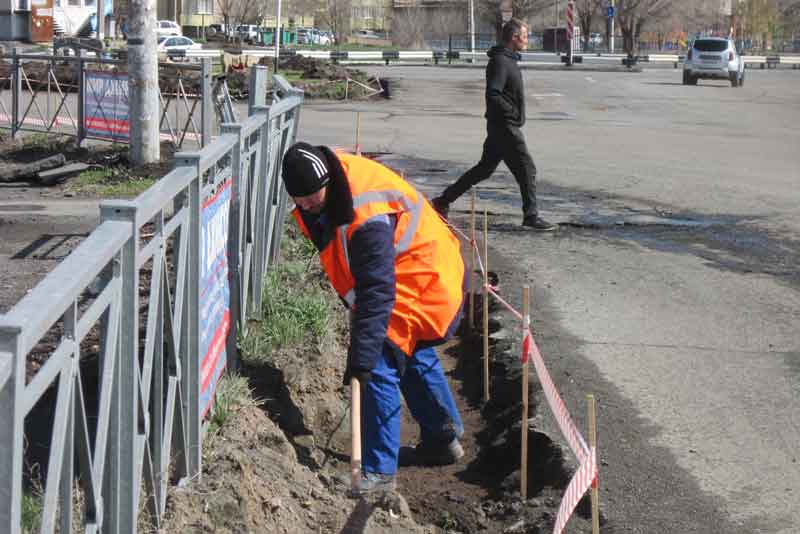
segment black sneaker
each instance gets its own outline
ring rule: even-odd
[[[528,218],[524,219],[522,225],[530,228],[536,231],[545,232],[552,231],[556,229],[557,225],[549,222],[539,217],[534,218]]]
[[[449,202],[441,196],[431,199],[431,203],[434,208],[443,218],[447,219],[449,214]]]
[[[428,466],[438,466],[451,465],[457,463],[459,459],[464,456],[464,450],[458,439],[456,438],[446,444],[428,444],[424,442],[420,442],[416,447],[405,447],[401,448],[399,462],[401,466],[421,465]]]
[[[362,473],[358,488],[351,488],[351,494],[354,496],[362,496],[375,493],[383,493],[395,491],[396,485],[395,475],[366,472]]]

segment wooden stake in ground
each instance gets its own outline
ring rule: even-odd
[[[488,211],[484,209],[484,226],[483,231],[484,257],[483,261],[484,271],[483,308],[483,336],[484,376],[484,402],[488,402],[490,398],[489,379],[490,381],[489,370],[489,293],[488,291],[489,277],[488,246]]]
[[[362,455],[361,446],[361,427],[360,384],[357,378],[351,377],[350,381],[351,389],[351,405],[350,409],[351,437],[351,490],[355,492],[360,488]]]
[[[528,396],[529,372],[529,367],[528,354],[523,355],[522,372],[522,406],[521,429],[521,452],[520,491],[522,500],[527,500],[527,482],[528,460],[528,420],[529,400]],[[529,294],[530,290],[528,285],[523,285],[523,348],[525,345],[525,338],[530,328],[529,303]]]
[[[596,404],[594,396],[588,393],[587,398],[588,422],[589,429],[588,430],[590,447],[595,449],[596,459],[597,457],[597,436],[596,413]],[[599,474],[595,479],[591,487],[591,504],[592,526],[592,534],[598,534],[600,533],[599,524]]]
[[[468,288],[470,288],[468,306],[469,304],[468,321],[468,325],[471,333],[475,325],[474,318],[474,285],[475,275],[474,275],[476,260],[475,262],[476,254],[475,250],[476,238],[475,198],[475,191],[473,187],[471,198],[471,223],[470,225],[471,231],[470,235],[471,239],[470,247],[471,257]]]
[[[360,112],[357,112],[356,129],[356,137],[355,150],[355,154],[359,156],[361,155],[360,134],[361,123]]]

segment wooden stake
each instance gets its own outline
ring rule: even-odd
[[[356,136],[355,151],[356,155],[361,156],[360,133],[361,123],[360,112],[357,112],[356,131]]]
[[[483,314],[483,332],[484,366],[484,402],[488,402],[490,398],[490,392],[489,383],[490,379],[489,372],[489,294],[488,290],[489,278],[488,243],[488,211],[484,209],[484,230],[483,228],[484,260],[483,262],[485,271],[482,308]]]
[[[587,398],[588,422],[589,429],[588,430],[590,447],[595,449],[595,453],[597,456],[597,436],[596,413],[596,404],[594,396],[588,393]],[[595,480],[591,487],[591,504],[592,526],[592,534],[598,534],[600,533],[599,524],[599,481]]]
[[[468,287],[470,288],[468,306],[469,304],[468,319],[468,325],[471,333],[475,326],[474,317],[474,285],[475,275],[474,275],[476,260],[475,256],[476,230],[475,205],[475,191],[473,187],[472,191],[471,202],[471,235],[470,233],[471,241],[470,245],[471,253],[471,261],[469,266],[470,270]]]
[[[520,478],[521,482],[520,492],[523,501],[527,499],[527,481],[528,459],[528,424],[529,402],[528,392],[529,386],[529,363],[526,354],[522,366],[522,407],[521,430],[521,474]],[[523,285],[523,347],[525,338],[530,327],[529,305],[530,293],[530,289],[528,285]]]
[[[361,441],[361,427],[360,384],[357,378],[351,377],[350,381],[351,389],[351,405],[350,409],[351,437],[351,490],[355,493],[359,488],[361,477],[361,464],[362,460]]]

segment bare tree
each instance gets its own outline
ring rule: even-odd
[[[336,44],[343,44],[347,36],[350,32],[350,25],[352,6],[352,0],[322,0],[322,4],[323,8],[317,12],[319,16],[318,26],[327,26],[333,34]]]
[[[623,46],[626,53],[633,56],[638,49],[638,41],[643,29],[647,23],[664,16],[673,0],[617,0],[616,7],[616,16],[623,38]]]
[[[742,29],[743,37],[749,37],[756,44],[759,49],[765,50],[769,48],[772,35],[772,30],[776,28],[780,13],[775,1],[770,0],[744,0],[738,3],[738,8],[739,22]]]
[[[479,17],[494,27],[497,40],[500,41],[502,28],[504,21],[503,16],[503,12],[507,10],[510,5],[511,17],[525,21],[542,10],[552,5],[552,0],[478,0],[475,4]]]
[[[575,4],[579,24],[584,43],[584,50],[588,50],[589,41],[591,34],[593,20],[601,9],[606,4],[606,0],[578,0]]]
[[[230,32],[230,28],[234,28],[240,24],[256,23],[260,22],[263,17],[263,3],[258,0],[215,0],[217,11],[222,17],[226,28],[226,32]]]
[[[421,49],[424,45],[424,36],[427,17],[427,9],[422,7],[409,7],[395,10],[392,21],[392,35],[394,43],[404,48]]]

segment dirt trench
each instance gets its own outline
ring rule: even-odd
[[[570,454],[554,435],[545,419],[551,415],[537,406],[541,391],[534,375],[530,382],[528,499],[522,503],[519,490],[521,390],[518,331],[514,318],[493,304],[490,308],[491,401],[482,403],[482,336],[462,326],[460,335],[438,350],[466,428],[462,441],[467,452],[460,463],[448,467],[401,466],[398,473],[397,494],[361,501],[349,497],[349,428],[346,389],[340,384],[347,336],[344,320],[336,324],[337,332],[325,346],[279,353],[265,365],[243,369],[262,405],[244,409],[210,439],[204,453],[204,475],[200,482],[173,491],[168,508],[165,532],[364,533],[551,533],[561,497],[575,467]],[[566,528],[568,533],[591,533],[585,498]],[[417,427],[404,407],[402,426],[402,446],[414,446],[418,437]],[[476,295],[476,325],[482,325],[480,295]]]

